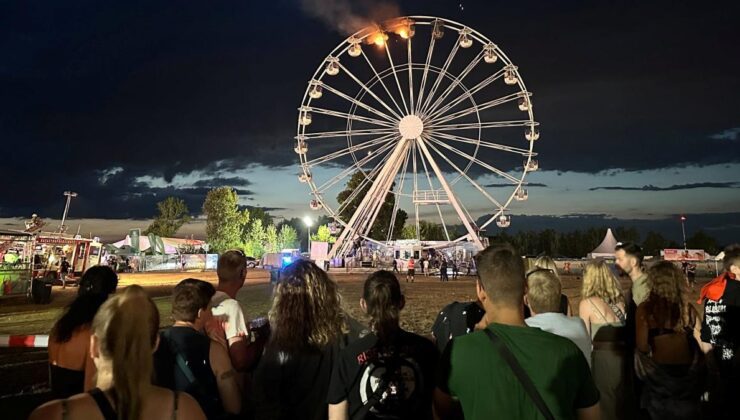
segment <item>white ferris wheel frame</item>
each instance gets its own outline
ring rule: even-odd
[[[533,145],[538,137],[531,98],[518,69],[501,49],[480,32],[452,20],[429,16],[410,16],[391,19],[381,25],[363,28],[341,42],[328,54],[315,71],[303,96],[298,119],[295,151],[299,156],[302,173],[301,180],[310,186],[313,210],[323,209],[343,228],[329,256],[345,255],[357,236],[386,246],[390,241],[401,196],[411,196],[415,209],[416,234],[419,238],[419,204],[414,201],[418,193],[426,203],[435,205],[447,238],[443,246],[466,240],[473,242],[478,249],[483,248],[478,232],[497,219],[509,222],[505,212],[518,193],[527,193],[522,189],[527,173],[538,168]],[[406,38],[408,62],[394,64],[388,41],[383,44],[390,66],[378,72],[363,47],[359,56],[349,56],[348,51],[355,43],[362,46],[371,35],[385,34],[386,23],[404,21],[420,26],[436,26],[440,21],[445,31],[457,33],[458,38],[441,68],[430,63],[437,38],[431,33],[425,63],[414,62],[411,55],[413,34]],[[363,181],[343,203],[350,204],[369,182],[370,186],[350,220],[340,218],[343,205],[333,209],[324,200],[323,193],[358,169],[365,174]],[[478,228],[473,227],[474,219],[460,203],[451,186],[461,179],[465,179],[498,210]],[[473,163],[509,181],[514,190],[507,200],[498,201],[466,173]],[[519,154],[525,158],[520,178],[515,177],[476,157],[481,146]],[[517,126],[530,129],[526,136],[529,148],[519,148],[482,140],[482,129]],[[528,118],[524,120],[483,122],[479,119],[481,110],[517,100],[526,101]],[[473,95],[508,74],[515,75],[518,92],[478,104]],[[462,81],[483,59],[485,48],[490,48],[504,66],[471,88]],[[306,113],[322,114],[346,119],[346,129],[342,131],[311,133],[301,121]],[[396,195],[388,237],[384,242],[368,236],[388,192]],[[310,172],[313,167],[345,155],[351,155],[355,163],[321,185],[317,185]],[[447,73],[465,35],[483,46],[472,61],[458,75]],[[313,159],[307,157],[307,147],[310,140],[345,136],[349,147]],[[346,100],[351,106],[348,113],[312,106],[311,90],[316,86]],[[330,62],[355,81],[362,90],[353,97],[324,82]],[[403,138],[400,132],[403,118],[417,114],[420,119],[439,118],[428,126],[434,130],[434,137],[422,134],[415,138]],[[451,204],[467,233],[455,239],[450,238],[439,204]],[[364,82],[339,61],[344,55],[353,60],[365,60],[373,76]],[[460,174],[452,181],[447,181],[431,152],[435,152]],[[414,168],[412,195],[403,193],[403,185],[409,164]],[[422,165],[431,190],[419,191],[416,172]],[[450,152],[469,160],[465,168],[461,168],[446,157],[443,151]],[[446,142],[468,143],[476,147],[471,155],[450,146]],[[454,119],[475,113],[478,123],[449,123]],[[355,152],[380,145],[372,155],[357,160]],[[477,138],[456,135],[455,130],[477,129]],[[390,103],[382,99],[372,89],[378,82],[390,99]],[[379,128],[352,130],[353,121],[368,123]],[[386,155],[368,172],[362,167],[382,153]],[[423,74],[418,93],[414,87],[414,70],[421,70]],[[366,94],[372,96],[383,108],[379,109],[362,101]],[[473,106],[448,114],[444,113],[469,100]],[[372,139],[353,146],[353,136],[376,136]],[[398,192],[391,190],[399,171],[403,170]],[[408,77],[408,93],[404,92],[398,77]],[[441,83],[447,77],[451,83],[435,98]],[[457,87],[464,92],[448,102],[444,102]],[[429,169],[433,172],[442,189],[434,189]],[[358,107],[370,113],[373,117],[354,115]],[[406,122],[407,130],[413,130],[415,121],[409,118]],[[392,94],[394,80],[398,95]]]

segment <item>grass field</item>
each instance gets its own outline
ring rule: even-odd
[[[424,335],[428,334],[439,309],[453,301],[465,301],[475,299],[474,277],[464,277],[447,283],[440,283],[436,278],[417,276],[415,283],[406,283],[403,276],[399,276],[407,302],[406,308],[402,313],[402,326],[409,331]],[[3,304],[0,308],[0,334],[46,334],[76,293],[75,287],[64,290],[54,287],[52,305],[39,305],[29,304],[21,299]],[[132,284],[142,284],[152,296],[160,311],[162,326],[170,325],[171,306],[169,298],[172,289],[177,282],[188,277],[194,277],[209,281],[216,282],[215,273],[157,273],[153,274],[121,275],[120,288]],[[267,315],[272,299],[272,287],[268,282],[269,277],[267,272],[259,270],[251,270],[246,284],[237,297],[249,318]],[[355,318],[365,321],[365,316],[359,308],[359,301],[362,291],[362,285],[366,274],[354,274],[338,273],[331,276],[337,281],[343,300],[344,309]],[[563,293],[569,296],[574,311],[577,311],[580,298],[580,278],[573,276],[563,276]],[[623,287],[629,287],[629,280],[624,280]],[[698,287],[691,296],[696,299]]]

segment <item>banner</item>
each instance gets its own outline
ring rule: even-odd
[[[706,258],[706,254],[704,250],[700,249],[666,249],[663,251],[664,259],[668,261],[704,261]]]

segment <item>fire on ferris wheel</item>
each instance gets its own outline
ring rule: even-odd
[[[299,109],[295,150],[300,159],[301,171],[298,179],[309,186],[311,196],[310,207],[314,210],[324,210],[342,229],[329,256],[347,255],[357,237],[383,245],[390,245],[400,232],[394,232],[398,212],[403,209],[419,240],[421,220],[442,224],[446,238],[437,245],[450,246],[467,240],[480,250],[482,233],[492,222],[503,228],[512,223],[507,211],[514,202],[528,199],[525,176],[538,168],[534,144],[539,139],[538,123],[534,119],[532,93],[527,90],[519,70],[499,46],[474,29],[447,19],[424,16],[408,16],[394,19],[361,29],[336,46],[321,63],[309,81]],[[390,193],[393,204],[389,226],[383,226],[381,238],[370,234]],[[356,173],[362,173],[361,181],[340,204],[334,199]],[[456,233],[451,226],[463,226]]]

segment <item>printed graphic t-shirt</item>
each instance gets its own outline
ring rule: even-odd
[[[704,321],[702,325],[701,335],[702,341],[712,344],[719,359],[723,364],[734,362],[736,367],[739,363],[735,360],[740,349],[740,281],[725,276],[726,282],[724,292],[719,300],[706,299],[704,303]]]
[[[376,335],[372,333],[352,343],[342,350],[333,371],[327,399],[329,404],[338,404],[346,399],[350,418],[365,410],[365,419],[409,419],[431,419],[432,394],[435,386],[435,371],[438,360],[438,351],[432,342],[420,336],[401,330],[392,343],[381,345]]]

